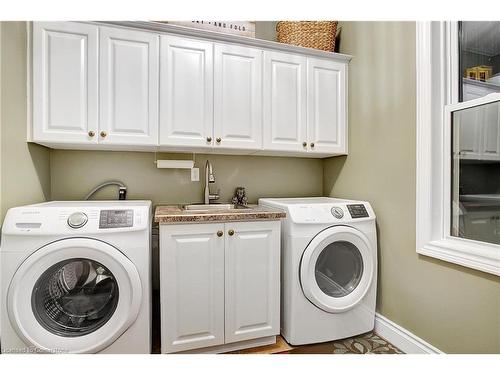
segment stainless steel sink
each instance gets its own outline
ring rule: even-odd
[[[229,204],[192,204],[183,206],[184,211],[185,210],[192,211],[216,211],[237,210],[242,210],[249,209],[249,207],[241,205]]]

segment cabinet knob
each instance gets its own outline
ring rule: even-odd
[[[90,137],[94,137],[95,136],[95,132],[92,130],[91,129],[88,133],[89,138]]]
[[[220,143],[221,142],[221,138],[219,137],[217,137],[216,140],[217,143]]]
[[[229,236],[233,236],[235,232],[233,231],[235,230],[230,229],[228,232]]]
[[[210,136],[206,138],[207,143],[208,142],[211,142],[212,140],[212,136],[211,138]]]
[[[314,148],[315,144],[314,143],[310,143],[310,147],[313,148]]]
[[[101,131],[100,134],[101,137],[104,138],[108,135],[107,134],[105,131]]]
[[[218,232],[217,230],[217,235],[218,237],[222,237],[223,235],[223,231],[219,230]]]
[[[308,146],[307,145],[307,142],[303,142],[302,145],[304,147]]]

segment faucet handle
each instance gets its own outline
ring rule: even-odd
[[[218,200],[220,197],[220,188],[218,188],[216,193],[212,194],[211,192],[209,195],[209,200]]]

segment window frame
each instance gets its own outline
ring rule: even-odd
[[[450,221],[451,207],[451,135],[449,110],[463,107],[458,104],[459,92],[458,72],[459,68],[458,22],[445,22],[428,21],[416,23],[416,187],[416,249],[417,253],[500,276],[500,245],[451,236]],[[445,111],[446,105],[450,105]]]

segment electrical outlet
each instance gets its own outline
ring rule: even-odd
[[[191,168],[191,181],[199,181],[199,168]]]

